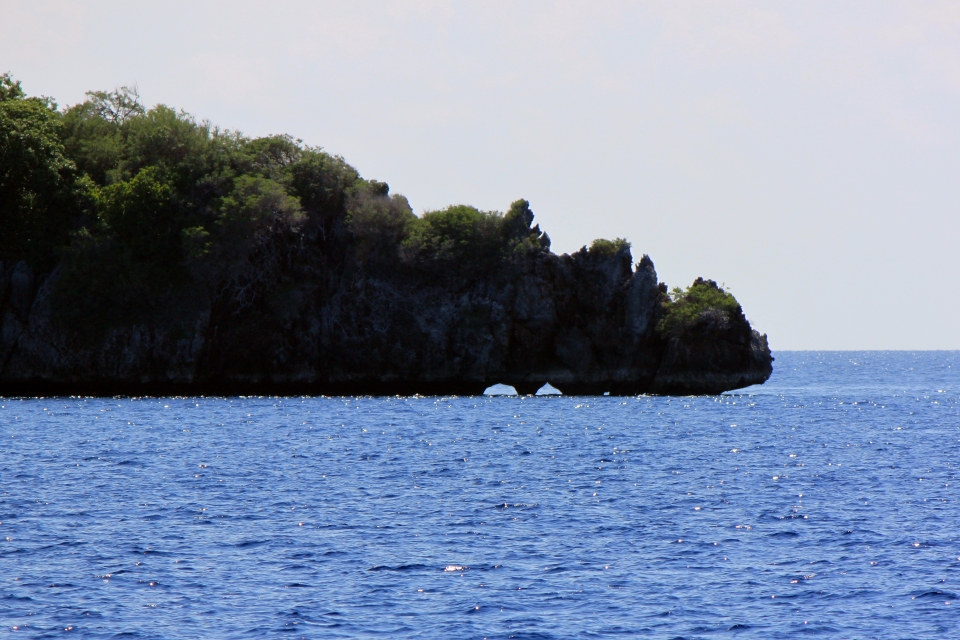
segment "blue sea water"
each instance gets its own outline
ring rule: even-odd
[[[103,638],[328,638],[349,637],[508,638],[644,637],[665,638],[941,638],[960,637],[960,352],[779,352],[771,381],[762,386],[714,397],[561,397],[0,399],[0,636]]]

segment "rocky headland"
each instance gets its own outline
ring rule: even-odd
[[[752,329],[735,298],[708,279],[668,293],[647,256],[634,263],[629,242],[598,240],[574,254],[556,255],[534,220],[528,202],[518,199],[504,215],[461,205],[416,216],[402,196],[390,194],[387,184],[363,178],[341,159],[284,136],[255,139],[217,130],[161,105],[144,111],[130,90],[91,93],[87,101],[62,112],[47,99],[27,98],[7,75],[0,84],[0,330],[0,395],[321,394],[478,394],[491,384],[506,383],[526,395],[548,382],[566,394],[712,394],[765,382],[773,370],[767,338]]]

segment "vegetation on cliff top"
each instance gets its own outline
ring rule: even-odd
[[[737,320],[743,318],[741,307],[733,295],[718,285],[715,281],[699,278],[685,290],[676,287],[663,299],[664,314],[657,326],[657,331],[664,337],[681,333],[692,327],[707,314],[717,315],[726,320]]]
[[[387,183],[365,179],[342,159],[284,134],[252,139],[194,119],[190,114],[161,105],[145,109],[135,88],[122,87],[111,92],[89,92],[85,101],[62,110],[51,98],[26,96],[19,83],[6,74],[0,80],[0,260],[8,264],[23,260],[41,270],[63,267],[56,293],[64,320],[104,327],[172,315],[185,319],[206,300],[229,289],[234,310],[242,309],[257,289],[288,262],[306,242],[318,246],[322,264],[350,264],[370,270],[414,269],[426,274],[483,274],[527,256],[550,252],[550,238],[535,225],[528,201],[516,200],[505,214],[458,205],[416,216],[404,196],[390,193]],[[665,314],[657,329],[664,335],[690,325],[706,308],[732,314],[739,307],[732,295],[700,279],[686,291],[665,302]],[[589,254],[609,257],[631,248],[625,239],[593,241]]]

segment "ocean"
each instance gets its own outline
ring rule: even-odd
[[[615,637],[688,638],[960,638],[960,352],[775,352],[774,375],[767,384],[715,397],[480,396],[476,397],[0,398],[0,636],[101,638],[584,638]]]

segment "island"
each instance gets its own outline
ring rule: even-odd
[[[62,110],[51,98],[27,96],[10,74],[0,76],[0,395],[395,395],[478,394],[498,382],[530,395],[548,382],[565,394],[714,394],[766,382],[774,362],[766,338],[753,329],[733,295],[708,278],[671,290],[659,281],[652,260],[645,254],[635,263],[628,241],[598,239],[573,254],[555,255],[527,200],[516,200],[502,213],[459,204],[417,216],[404,196],[392,193],[386,183],[364,178],[342,158],[285,135],[251,139],[163,105],[144,109],[134,88],[89,92],[86,101]]]

